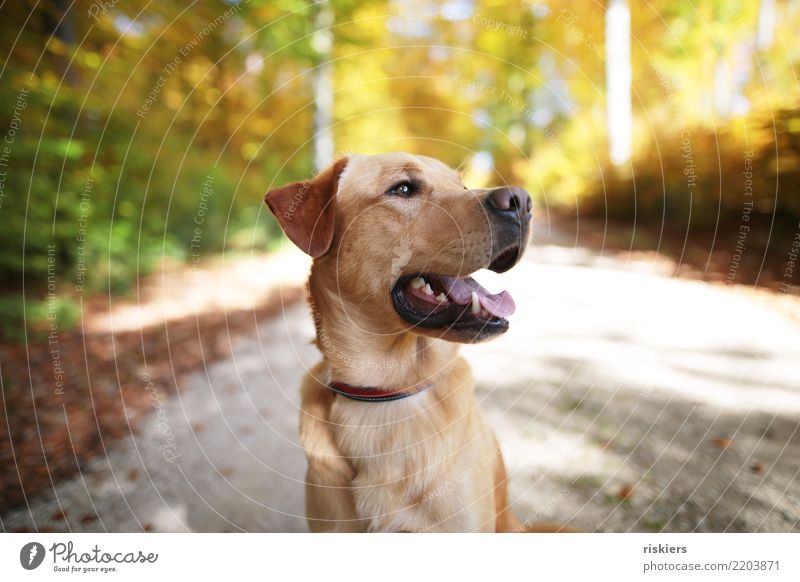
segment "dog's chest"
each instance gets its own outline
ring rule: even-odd
[[[487,429],[477,408],[469,408],[453,418],[441,418],[442,414],[427,392],[399,401],[385,403],[337,402],[331,410],[331,420],[337,425],[336,438],[339,449],[348,458],[356,472],[352,483],[356,514],[370,524],[369,528],[374,531],[495,531],[494,515],[493,477],[497,454],[492,435]]]

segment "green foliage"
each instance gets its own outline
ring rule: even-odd
[[[122,3],[77,2],[65,15],[62,3],[44,3],[29,19],[26,7],[4,5],[2,47],[10,57],[0,90],[0,127],[17,127],[7,156],[0,213],[0,276],[13,289],[25,280],[31,290],[55,274],[60,292],[106,290],[117,293],[126,291],[136,280],[166,260],[185,260],[195,251],[207,256],[229,247],[228,236],[238,234],[231,245],[243,251],[245,230],[269,233],[251,237],[252,245],[266,246],[280,231],[261,209],[263,194],[269,183],[304,177],[311,171],[307,136],[311,126],[311,108],[297,112],[302,102],[310,103],[308,80],[302,70],[318,58],[309,38],[314,29],[308,5],[303,2],[207,2],[188,11],[181,3],[150,4],[133,0]],[[277,50],[262,74],[248,74],[244,62]],[[290,165],[284,165],[290,151],[298,151]],[[13,30],[22,30],[21,41],[15,44]],[[204,183],[214,184],[204,195]]]
[[[42,299],[26,299],[20,294],[0,295],[0,337],[18,341],[42,339],[46,338],[53,328],[60,333],[67,332],[74,328],[80,317],[80,305],[74,298],[62,296],[55,296]]]

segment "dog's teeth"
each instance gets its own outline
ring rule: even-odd
[[[425,294],[429,295],[433,295],[433,291],[430,285],[426,283],[424,288],[422,290]]]
[[[436,298],[438,301],[443,302],[447,301],[447,297],[442,291]]]
[[[477,293],[473,291],[472,293],[471,314],[476,315],[480,312],[481,308],[478,295]]]
[[[421,277],[417,277],[413,279],[412,279],[410,283],[411,287],[415,289],[419,289],[425,286],[426,285],[426,281]]]

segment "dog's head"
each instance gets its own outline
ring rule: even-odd
[[[339,298],[342,309],[358,311],[380,326],[379,332],[389,334],[407,331],[464,343],[482,341],[508,330],[507,316],[514,312],[514,301],[506,291],[492,295],[469,276],[483,267],[501,273],[516,265],[527,244],[531,214],[531,198],[523,188],[467,189],[458,173],[435,159],[401,153],[374,155],[355,155],[343,158],[311,180],[294,183],[271,191],[264,197],[289,239],[315,259],[312,275]]]

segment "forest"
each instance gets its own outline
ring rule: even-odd
[[[77,300],[85,295],[130,293],[139,277],[163,267],[201,262],[214,254],[266,252],[279,240],[279,228],[261,205],[264,192],[279,183],[304,178],[339,154],[405,150],[432,156],[463,169],[470,185],[519,183],[531,190],[541,214],[599,225],[609,246],[659,249],[723,276],[745,226],[748,234],[738,282],[778,287],[789,247],[774,241],[791,239],[800,217],[800,107],[797,100],[800,2],[768,0],[758,2],[709,0],[697,3],[634,0],[513,2],[350,0],[310,3],[297,0],[213,0],[201,3],[131,0],[9,2],[2,6],[0,117],[4,142],[0,156],[0,257],[2,334],[17,336],[20,313],[34,330],[55,305],[61,324],[77,319]]]

